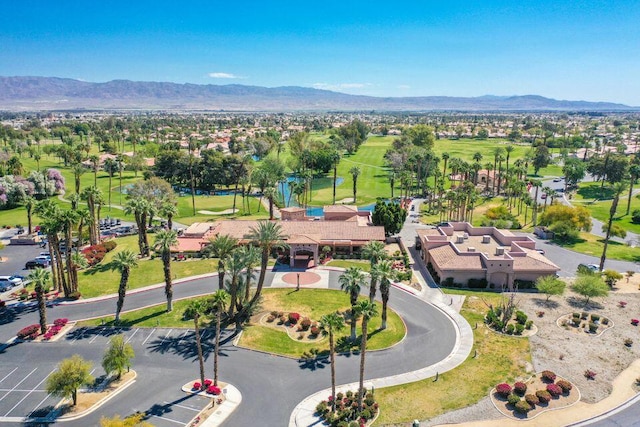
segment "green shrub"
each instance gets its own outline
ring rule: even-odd
[[[633,210],[631,219],[632,223],[636,224],[640,224],[640,209],[636,209],[634,210]]]
[[[579,319],[581,317],[580,314],[580,313],[575,312],[573,313],[572,314],[572,318],[577,319],[575,318]]]
[[[482,289],[486,288],[488,283],[486,279],[482,278],[483,279],[469,279],[467,283],[467,287],[471,289]]]
[[[532,408],[530,404],[525,401],[520,401],[515,405],[515,409],[517,413],[525,414],[531,410],[532,410]]]
[[[520,397],[518,395],[514,394],[510,394],[507,399],[507,400],[509,404],[514,405],[521,401]]]
[[[533,408],[533,406],[538,404],[539,402],[539,401],[538,397],[534,394],[527,394],[525,397],[525,401],[531,405]]]
[[[518,310],[517,312],[516,310],[516,321],[520,324],[524,325],[526,322],[528,318],[528,316],[523,312]]]
[[[506,333],[510,335],[512,335],[513,334],[515,330],[515,326],[512,324],[508,324],[506,328]]]
[[[448,277],[448,278],[441,282],[441,286],[446,287],[453,287],[454,285],[454,280],[452,277]]]
[[[591,314],[591,316],[590,317],[592,322],[598,322],[600,320],[600,316],[596,314]]]
[[[595,333],[597,331],[598,327],[598,325],[593,322],[590,322],[589,325],[589,332],[591,333]]]
[[[525,325],[525,329],[529,330],[532,329],[533,323],[533,321],[532,320],[528,320]]]
[[[589,316],[590,315],[586,312],[582,312],[581,315],[581,319],[583,320],[587,320]]]
[[[536,397],[539,399],[540,403],[547,403],[551,400],[551,396],[549,392],[545,390],[540,390],[536,391]]]
[[[518,335],[522,335],[523,332],[525,328],[525,326],[519,323],[515,325],[515,333]]]

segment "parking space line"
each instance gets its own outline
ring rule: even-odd
[[[146,339],[142,342],[143,345],[146,344],[146,343],[156,330],[156,328],[154,328],[149,334]]]
[[[78,330],[82,332],[71,341],[70,345],[72,345],[78,340],[82,338],[84,338],[88,328],[86,327],[82,327],[82,328]]]
[[[7,378],[14,372],[19,368],[17,367],[14,369],[1,380],[0,379],[0,383],[1,383]]]
[[[39,387],[57,368],[55,368],[46,376],[30,391],[19,401],[4,415],[6,417],[19,405]]]
[[[136,329],[133,333],[125,342],[125,343],[129,343],[131,340],[136,334],[140,329],[138,329],[140,328]]]
[[[161,345],[163,344],[166,339],[167,338],[168,338],[171,333],[173,330],[174,329],[170,329],[168,333],[164,336],[160,344]]]
[[[208,328],[204,333],[200,336],[201,341],[204,341],[205,339],[205,338],[209,332]]]
[[[38,369],[36,368],[35,368],[26,376],[8,392],[3,396],[0,398],[0,402],[1,401],[6,397],[13,391],[21,384],[31,375]]]
[[[189,332],[189,330],[187,330],[182,336],[178,342],[177,345],[178,347],[181,344],[184,338]]]
[[[52,394],[47,394],[36,406],[29,414],[28,416],[29,416],[35,412],[36,411],[37,411],[40,406],[44,403],[46,399],[52,396]]]
[[[154,417],[169,421],[180,425],[184,425],[184,422],[179,421],[164,417],[156,415],[152,415],[152,417]]]
[[[89,341],[89,343],[93,343],[98,337],[99,336],[101,336],[102,332],[107,328],[101,328],[97,334]]]
[[[196,412],[200,412],[200,409],[196,409],[186,406],[178,404],[171,404],[170,402],[164,401],[164,404],[167,404],[171,406],[175,406],[181,408],[189,410]]]

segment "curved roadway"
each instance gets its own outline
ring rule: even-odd
[[[232,382],[242,393],[243,401],[240,406],[223,424],[231,426],[254,424],[259,419],[262,425],[286,425],[292,411],[302,398],[330,386],[330,373],[325,361],[307,363],[235,347],[231,343],[233,337],[225,337],[225,343],[221,347],[220,380]],[[445,359],[455,349],[456,329],[450,319],[439,310],[402,290],[392,288],[389,305],[406,321],[407,335],[402,342],[391,349],[367,353],[366,379],[399,374],[420,369]],[[70,426],[97,425],[101,415],[128,414],[139,410],[143,412],[162,405],[154,391],[175,390],[173,397],[178,399],[183,396],[176,387],[197,376],[198,368],[194,345],[181,339],[166,343],[158,337],[137,347],[134,367],[140,375],[135,383],[94,413],[76,421],[64,422]],[[74,354],[80,354],[98,365],[105,347],[92,344],[91,334],[74,330],[59,342],[18,344],[5,349],[2,354],[3,364],[21,366],[35,366],[52,363]],[[116,299],[112,297],[101,301],[59,305],[48,310],[48,319],[64,317],[74,320],[114,313]],[[32,305],[5,309],[1,316],[0,340],[5,341],[23,326],[37,322],[37,310]],[[217,288],[217,276],[177,284],[174,289],[174,299],[210,293]],[[337,360],[337,380],[340,384],[358,381],[359,355],[341,355]],[[165,301],[162,287],[126,296],[124,309],[128,310]],[[337,288],[339,273],[332,271],[329,278],[330,288]],[[211,372],[212,358],[208,357],[206,369]],[[272,276],[270,272],[265,286],[270,286]],[[212,344],[205,343],[209,357]]]

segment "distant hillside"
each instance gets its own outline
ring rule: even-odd
[[[245,111],[292,111],[296,110],[313,111],[341,110],[416,111],[440,111],[444,110],[471,111],[607,111],[638,110],[638,108],[614,103],[558,100],[532,95],[504,97],[500,96],[460,97],[431,96],[423,97],[376,97],[352,95],[324,90],[292,86],[272,88],[240,85],[212,85],[180,84],[165,82],[137,82],[125,80],[115,80],[104,83],[95,83],[55,77],[0,77],[0,110],[104,109],[220,110]]]

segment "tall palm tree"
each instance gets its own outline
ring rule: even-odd
[[[266,197],[269,203],[269,219],[272,220],[274,219],[274,200],[277,198],[278,194],[277,188],[274,186],[270,186],[266,188],[265,189],[263,194],[265,198]]]
[[[336,399],[335,398],[336,393],[335,390],[336,386],[335,363],[335,334],[344,329],[344,318],[336,312],[328,314],[321,317],[320,321],[320,325],[323,335],[328,335],[329,341],[330,362],[331,374],[331,394],[332,392],[331,407],[332,411],[335,412]]]
[[[357,179],[361,172],[360,168],[357,166],[353,166],[349,171],[349,172],[352,176],[353,182],[353,203],[356,204],[357,196]]]
[[[206,251],[219,259],[218,264],[218,289],[224,289],[225,263],[229,255],[238,244],[238,240],[227,235],[218,235],[211,239],[210,240]]]
[[[283,233],[281,225],[275,222],[267,221],[262,220],[258,222],[258,226],[251,228],[247,238],[251,239],[253,243],[262,249],[261,260],[261,268],[255,293],[247,307],[253,307],[260,297],[264,283],[269,257],[273,249],[283,249],[288,247],[284,241],[285,236]]]
[[[610,208],[608,221],[606,226],[604,244],[603,251],[600,260],[599,271],[603,271],[606,258],[606,254],[608,246],[609,240],[613,231],[612,228],[612,223],[616,213],[621,193],[626,188],[627,184],[625,181],[614,184],[613,188],[614,192],[614,197]]]
[[[629,179],[630,177],[629,190],[626,211],[626,215],[629,215],[631,199],[633,191],[634,185],[640,175],[640,165],[638,164],[632,163],[629,168]],[[634,161],[636,160],[631,160]]]
[[[215,348],[214,349],[214,381],[213,385],[218,386],[218,357],[220,341],[221,327],[221,318],[222,314],[225,310],[229,299],[229,294],[224,290],[217,290],[213,295],[211,301],[216,314]]]
[[[111,206],[112,184],[112,179],[115,174],[119,169],[118,163],[115,159],[111,158],[107,158],[104,162],[103,167],[104,171],[107,172],[109,179],[108,183],[108,187],[109,191],[108,196],[109,211],[111,211]]]
[[[381,329],[384,330],[387,326],[387,309],[390,292],[391,283],[396,277],[396,271],[393,269],[391,260],[384,260],[376,265],[376,274],[378,277],[382,301],[382,316]]]
[[[29,275],[29,278],[34,285],[34,290],[36,293],[36,297],[38,305],[39,319],[41,334],[45,334],[47,330],[46,311],[45,291],[48,285],[51,281],[52,276],[50,271],[42,268],[34,269]]]
[[[200,317],[207,311],[207,305],[205,301],[201,299],[190,300],[184,314],[186,318],[192,318],[194,321],[194,325],[196,341],[200,372],[200,390],[204,390],[205,373],[203,351],[202,352],[201,337],[199,327],[199,323]]]
[[[337,172],[337,167],[341,157],[340,153],[337,149],[332,152],[331,156],[333,167],[333,203],[331,204],[335,205],[336,203],[336,194]]]
[[[243,305],[249,302],[250,296],[251,281],[254,276],[253,274],[253,270],[260,262],[260,249],[255,246],[251,245],[244,245],[239,249],[242,255],[243,255],[245,272],[244,287],[245,285],[245,293],[243,301]]]
[[[76,163],[72,165],[72,171],[74,176],[75,192],[77,195],[80,192],[81,176],[85,171],[84,165],[80,163]]]
[[[36,201],[33,197],[29,196],[27,196],[24,201],[24,205],[26,210],[27,215],[28,227],[27,231],[30,236],[32,233],[32,216],[33,210],[36,205]]]
[[[368,333],[368,324],[369,320],[377,315],[377,308],[375,304],[367,300],[363,300],[358,303],[355,308],[356,312],[362,317],[362,332],[360,348],[360,366],[359,379],[358,402],[358,413],[362,412],[362,402],[365,394],[364,383],[365,362]]]
[[[511,144],[510,144],[505,147],[506,155],[506,171],[505,175],[507,176],[507,180],[509,176],[509,164],[511,153],[514,151],[515,147]]]
[[[74,281],[71,275],[72,267],[72,258],[71,258],[73,243],[72,235],[73,229],[79,218],[78,212],[71,210],[67,210],[65,211],[61,211],[58,220],[62,226],[62,230],[64,233],[66,246],[65,257],[65,263],[67,271],[67,276],[69,285],[71,292],[76,292],[78,288],[77,280]]]
[[[532,179],[531,184],[535,187],[535,191],[533,203],[534,203],[533,208],[532,218],[533,226],[537,226],[538,201],[538,194],[539,190],[542,185],[541,181],[537,179]]]
[[[97,244],[99,239],[99,210],[103,199],[101,190],[95,187],[87,187],[82,191],[81,196],[86,201],[90,217],[89,222],[89,238],[91,245]]]
[[[148,199],[142,196],[137,196],[128,198],[123,210],[127,214],[133,214],[138,230],[138,243],[140,255],[144,257],[149,255],[149,246],[147,232],[147,218],[151,209],[151,204]]]
[[[119,271],[121,275],[118,291],[118,297],[115,318],[115,322],[118,323],[120,319],[120,313],[123,306],[131,268],[136,267],[137,263],[136,255],[131,250],[124,250],[116,254],[111,262],[111,269]]]
[[[375,297],[378,278],[374,271],[376,264],[387,257],[387,254],[385,248],[384,243],[377,241],[371,241],[363,247],[362,252],[363,257],[370,260],[371,270],[371,276],[369,298],[372,303]]]
[[[172,306],[173,291],[172,287],[171,264],[171,248],[177,245],[178,241],[176,232],[172,230],[161,230],[156,234],[154,244],[154,250],[161,252],[161,257],[163,264],[163,269],[165,284],[165,293],[167,301],[167,312],[172,312]]]
[[[441,155],[441,157],[443,160],[443,168],[442,181],[442,185],[444,185],[444,180],[446,175],[447,163],[450,157],[449,153],[445,152],[444,151]]]
[[[351,328],[351,341],[355,343],[356,335],[356,322],[357,316],[355,308],[361,288],[366,285],[366,280],[362,270],[357,267],[348,267],[343,274],[339,277],[338,281],[342,290],[349,294],[351,307],[351,320],[350,324]]]
[[[97,173],[99,169],[100,162],[99,161],[99,156],[98,156],[94,154],[94,155],[89,156],[89,161],[91,162],[92,168],[94,175],[94,187],[97,187]]]
[[[228,313],[229,320],[233,318],[238,301],[239,282],[241,281],[241,275],[245,267],[243,254],[240,252],[239,248],[235,248],[226,258],[225,263],[225,269],[228,274],[228,278],[226,282],[226,289],[230,296],[230,301]]]

